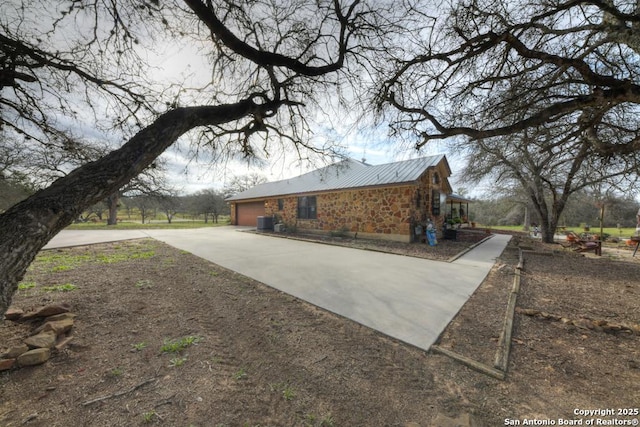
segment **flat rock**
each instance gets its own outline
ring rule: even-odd
[[[72,328],[74,323],[73,318],[67,318],[62,320],[52,321],[48,321],[39,327],[35,329],[34,333],[38,334],[44,332],[51,331],[55,333],[55,335],[60,335],[67,332]]]
[[[592,324],[594,323],[587,319],[582,318],[572,322],[574,325],[581,329],[594,329],[594,325]]]
[[[70,305],[65,303],[60,303],[58,304],[53,304],[42,307],[36,311],[23,315],[22,320],[28,320],[38,318],[43,318],[63,313],[70,312]]]
[[[59,351],[65,347],[73,340],[73,336],[59,336],[58,339],[55,344],[55,349]]]
[[[70,319],[74,320],[77,316],[77,314],[69,312],[65,312],[65,313],[58,314],[46,317],[45,321],[47,322],[52,321],[56,321]]]
[[[6,352],[1,355],[0,354],[0,358],[7,359],[11,359],[15,358],[29,350],[29,347],[25,344],[22,344],[12,347]]]
[[[11,358],[7,359],[0,359],[0,371],[5,371],[10,369],[14,366],[16,362],[16,358]]]
[[[57,335],[54,331],[44,331],[36,335],[30,337],[24,340],[24,343],[28,346],[32,348],[51,348],[55,344]]]
[[[19,320],[24,315],[24,311],[22,309],[15,307],[9,307],[6,312],[4,316],[6,320],[14,321]]]
[[[50,355],[50,350],[47,348],[38,348],[24,353],[17,358],[17,363],[20,367],[37,365],[45,362],[49,359]]]

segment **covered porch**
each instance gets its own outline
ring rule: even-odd
[[[469,204],[474,201],[456,194],[450,194],[446,196],[446,211],[445,220],[449,225],[458,226],[472,226],[476,224],[469,220]]]

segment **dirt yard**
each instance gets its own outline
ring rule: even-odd
[[[492,366],[521,247],[526,249],[508,373],[504,382],[482,374],[446,356],[417,349],[191,255],[150,239],[42,252],[14,298],[14,306],[29,311],[48,304],[66,302],[77,316],[71,332],[72,340],[42,365],[0,372],[0,426],[125,426],[148,425],[181,426],[480,426],[522,425],[527,420],[579,420],[585,425],[594,420],[623,420],[631,425],[640,406],[640,255],[631,260],[629,248],[606,249],[603,257],[582,256],[560,247],[515,237],[485,281],[442,335],[438,345]],[[25,340],[37,324],[7,321],[0,325],[0,352]],[[447,259],[454,246],[443,242],[434,258]],[[614,415],[589,415],[578,411],[611,409]],[[436,250],[413,244],[406,252]]]

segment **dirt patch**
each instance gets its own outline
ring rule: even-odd
[[[43,252],[26,278],[13,303],[26,310],[53,302],[68,302],[77,316],[71,343],[43,365],[0,373],[0,426],[130,426],[134,425],[211,426],[429,426],[437,419],[469,414],[476,426],[499,426],[508,420],[575,418],[584,420],[597,417],[574,415],[574,409],[638,408],[640,375],[640,336],[629,333],[612,333],[516,314],[512,355],[506,380],[500,381],[474,371],[446,356],[424,352],[196,257],[151,239]],[[520,246],[535,250],[526,254],[519,307],[537,309],[567,317],[601,319],[625,324],[640,324],[640,262],[627,256],[616,260],[580,256],[559,247],[516,239],[505,251],[485,281],[442,335],[439,344],[491,365]],[[0,327],[0,348],[23,339],[33,326],[5,321]],[[74,284],[74,291],[44,291],[43,287]],[[186,344],[179,352],[162,351],[179,342]],[[599,417],[632,420],[629,416]]]

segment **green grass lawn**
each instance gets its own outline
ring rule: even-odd
[[[109,230],[120,229],[124,230],[139,229],[183,229],[224,226],[229,224],[228,217],[225,217],[217,223],[210,221],[206,223],[203,221],[174,221],[170,224],[166,221],[155,221],[151,223],[147,223],[143,224],[139,222],[131,221],[132,222],[122,221],[115,225],[107,225],[106,222],[93,223],[89,222],[85,223],[78,223],[68,226],[67,229],[76,230]]]
[[[610,237],[627,238],[635,234],[635,228],[623,228],[619,229],[615,227],[604,227],[602,232],[610,235]],[[521,225],[516,226],[495,226],[489,227],[493,229],[509,231],[522,232],[524,227]],[[578,234],[583,233],[584,229],[580,227],[567,227],[565,231],[572,231]],[[600,233],[600,227],[590,227],[590,233],[595,234]],[[477,227],[485,227],[487,226],[479,225]]]

